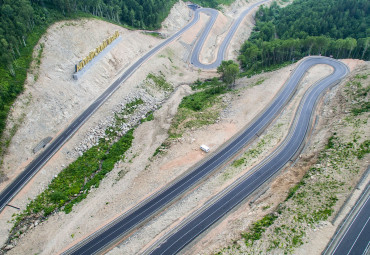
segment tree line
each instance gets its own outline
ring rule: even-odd
[[[236,0],[192,0],[191,2],[199,5],[203,7],[215,8],[218,9],[220,5],[229,5]]]
[[[79,12],[88,13],[97,16],[103,17],[118,23],[127,25],[135,28],[148,29],[158,29],[161,23],[167,16],[171,8],[177,0],[78,0],[0,0],[0,45],[2,49],[0,57],[1,63],[11,64],[20,54],[20,48],[26,46],[26,39],[29,33],[37,26],[46,24],[63,17],[68,17]],[[10,67],[11,74],[14,74],[14,70]]]
[[[28,69],[32,60],[32,52],[39,39],[46,30],[49,25],[58,20],[81,17],[92,15],[98,16],[133,28],[148,29],[155,29],[159,28],[161,23],[167,16],[173,5],[177,0],[64,0],[0,0],[0,83],[0,136],[1,138],[6,124],[7,116],[10,108],[17,95],[22,92]],[[0,155],[1,157],[3,145],[0,140]]]
[[[289,62],[296,61],[307,55],[320,55],[331,56],[335,58],[357,58],[367,60],[370,58],[370,53],[368,49],[370,44],[370,27],[369,2],[365,0],[327,0],[323,1],[309,0],[297,0],[282,9],[276,2],[272,3],[270,7],[260,7],[255,17],[256,25],[249,39],[242,46],[240,52],[239,60],[243,69],[249,74],[263,69]]]
[[[92,14],[92,15],[97,16],[104,17],[110,20],[137,28],[154,29],[158,29],[161,23],[167,16],[169,12],[176,0],[30,0],[41,5],[45,5],[59,10],[66,14],[80,11]]]

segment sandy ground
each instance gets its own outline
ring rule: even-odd
[[[201,206],[210,198],[225,188],[241,175],[245,173],[260,160],[264,158],[272,149],[276,147],[285,135],[296,108],[305,90],[317,80],[331,73],[331,67],[320,65],[312,68],[302,82],[301,89],[297,91],[297,96],[283,113],[281,117],[267,133],[273,133],[276,137],[269,142],[269,143],[258,157],[249,161],[250,163],[237,169],[231,166],[225,168],[211,177],[204,183],[190,192],[182,199],[171,206],[163,213],[145,226],[128,240],[123,242],[122,245],[112,250],[111,254],[135,254],[140,251],[136,249],[141,245],[152,242],[161,236]],[[220,137],[227,137],[226,132],[230,137],[238,131],[252,119],[259,111],[251,109],[251,105],[257,105],[265,100],[263,98],[265,91],[273,91],[276,93],[285,80],[283,78],[289,76],[289,70],[293,67],[287,67],[280,71],[275,72],[271,75],[271,79],[266,79],[261,85],[250,88],[250,84],[248,79],[242,80],[238,82],[239,86],[238,92],[230,99],[230,104],[227,115],[223,117],[219,123],[207,127],[203,129],[188,133],[189,137],[179,145],[176,145],[176,151],[182,150],[185,156],[176,158],[170,162],[179,167],[188,163],[180,160],[190,156],[191,153],[187,153],[187,146],[191,146],[191,142],[186,142],[198,137],[206,138],[210,145],[213,151],[222,144],[213,142]],[[226,236],[231,236],[233,231],[236,228],[235,224],[229,225],[229,222],[244,216],[246,211],[244,207],[228,218],[201,240],[199,245],[185,252],[187,254],[196,254],[201,253],[206,254],[212,251],[212,247],[228,239]],[[248,149],[252,148],[260,141],[256,140]],[[266,102],[269,102],[274,94],[272,92]],[[265,75],[256,78],[260,79],[268,77]],[[187,158],[191,162],[193,158]],[[260,110],[265,107],[265,103]],[[181,215],[180,220],[177,215]],[[196,143],[197,146],[202,143]],[[245,223],[239,226],[245,226]],[[263,135],[260,139],[264,139]]]
[[[309,255],[319,255],[323,252],[327,245],[330,241],[339,226],[346,216],[351,210],[366,187],[370,180],[370,176],[368,176],[361,181],[360,185],[356,188],[346,204],[334,222],[326,221],[324,222],[316,228],[309,232],[308,237],[307,236],[308,241],[303,245],[296,250],[296,254]]]
[[[358,187],[354,190],[352,194],[348,194],[348,201],[344,205],[343,202],[347,197],[340,197],[340,201],[336,205],[334,215],[311,231],[307,235],[307,239],[306,243],[296,250],[297,254],[308,255],[319,255],[323,251],[342,221],[352,208],[363,191],[366,187],[370,180],[370,176],[368,175],[358,183]],[[331,121],[332,112],[340,102],[337,97],[338,91],[341,87],[331,92],[327,97],[330,102],[324,106],[322,111],[323,119],[316,129],[316,143],[320,138],[320,136],[324,136],[333,131],[331,127],[326,124]],[[351,72],[355,73],[361,70],[369,70],[370,63],[359,60],[346,59],[341,61],[350,67]],[[362,162],[361,170],[357,179],[352,180],[354,186],[356,185],[362,175],[363,171],[369,166],[369,154]],[[353,132],[353,128],[348,128],[344,131],[349,134]],[[368,138],[370,133],[368,129],[365,134]],[[309,149],[313,150],[315,149],[313,143]],[[339,208],[343,205],[343,209],[339,212]],[[320,124],[324,127],[325,128],[320,128]]]
[[[97,97],[131,64],[151,48],[163,41],[154,37],[144,35],[139,31],[130,31],[112,24],[97,20],[81,20],[77,21],[58,22],[49,28],[47,33],[39,42],[46,44],[40,67],[38,80],[34,82],[33,73],[29,73],[25,90],[13,107],[13,115],[26,114],[25,120],[12,140],[8,153],[4,159],[4,171],[10,180],[0,184],[1,190],[10,183],[14,178],[33,158],[32,149],[44,138],[48,136],[55,137]],[[12,202],[12,204],[23,209],[26,205],[29,198],[33,198],[45,188],[53,177],[57,173],[76,158],[71,152],[85,137],[88,130],[98,125],[99,121],[107,116],[123,98],[135,92],[137,88],[149,72],[157,73],[161,70],[172,81],[176,81],[178,86],[180,73],[176,70],[187,65],[180,59],[174,57],[175,64],[171,63],[167,56],[174,50],[165,49],[149,61],[120,88],[115,93],[59,151],[42,169]],[[116,30],[120,31],[123,40],[94,66],[77,82],[72,79],[73,66],[90,51]],[[0,215],[0,242],[4,242],[11,226],[8,222],[16,211],[6,208]],[[202,74],[192,74],[191,70],[186,74],[181,74],[182,80],[191,82],[198,77],[203,78]],[[180,53],[184,53],[183,47],[174,43],[174,49]],[[178,24],[187,24],[188,16],[184,15],[183,20],[177,19]],[[24,97],[31,97],[32,100],[28,106],[24,106]],[[91,46],[92,42],[96,43]]]
[[[288,168],[273,181],[262,194],[256,194],[246,201],[240,206],[225,218],[220,223],[204,234],[183,253],[186,254],[213,254],[228,246],[235,240],[240,240],[240,233],[246,231],[251,224],[265,215],[273,211],[276,206],[285,199],[289,189],[301,179],[304,174],[312,165],[315,161],[315,156],[320,149],[324,146],[323,141],[325,141],[332,131],[330,126],[327,126],[327,118],[338,103],[335,99],[338,89],[343,87],[346,81],[344,81],[325,96],[324,103],[317,112],[320,114],[319,122],[316,127],[310,143],[301,154],[302,159],[295,162],[293,167]],[[306,243],[294,252],[294,254],[305,254],[309,255],[316,254],[320,254],[330,240],[338,225],[354,203],[361,192],[356,190],[353,196],[345,207],[340,213],[334,223],[328,222],[324,222],[315,229],[307,233]],[[358,66],[363,65],[363,61],[353,60],[342,60],[349,66],[352,72]],[[341,202],[336,205],[335,212],[339,209],[345,198],[341,198]],[[225,254],[243,254],[239,251],[235,250]],[[263,209],[266,205],[270,209]],[[275,125],[282,120],[279,119]],[[366,168],[366,161],[363,167]],[[284,119],[284,113],[281,118]],[[351,133],[351,130],[346,131]],[[298,92],[298,98],[300,93]]]
[[[152,58],[118,90],[36,176],[11,204],[24,208],[29,198],[33,198],[45,188],[53,176],[74,159],[70,153],[86,135],[87,131],[112,111],[122,98],[145,86],[143,80],[149,72],[157,73],[161,71],[177,89],[156,113],[154,121],[144,123],[135,130],[135,139],[126,161],[118,164],[115,168],[102,182],[99,189],[93,190],[86,200],[75,206],[70,214],[59,213],[50,217],[48,221],[40,224],[19,240],[17,246],[8,254],[54,254],[91,233],[159,189],[207,156],[199,150],[199,145],[204,143],[210,146],[213,151],[236,133],[258,114],[274,96],[288,77],[293,66],[289,66],[275,72],[239,80],[236,92],[226,96],[225,101],[230,102],[218,123],[187,133],[171,146],[167,154],[150,159],[155,150],[167,137],[167,131],[181,98],[190,93],[190,88],[186,85],[199,78],[213,77],[213,72],[198,72],[183,62],[190,50],[183,45],[193,43],[207,18],[204,14],[200,23],[186,33],[178,40]],[[133,31],[129,31],[101,21],[79,21],[59,23],[52,27],[44,39],[45,51],[40,70],[40,78],[34,83],[31,74],[24,97],[32,93],[32,101],[26,116],[25,123],[20,129],[13,140],[6,162],[7,174],[11,180],[32,157],[31,150],[41,139],[49,135],[54,137],[115,79],[125,68],[161,40]],[[297,96],[281,117],[268,131],[274,136],[258,157],[252,160],[249,165],[236,169],[225,168],[202,185],[191,192],[141,229],[118,247],[111,250],[110,254],[135,254],[179,222],[178,215],[186,216],[196,209],[238,176],[247,171],[281,141],[300,97],[306,88],[319,78],[328,74],[332,70],[324,65],[311,69],[302,83],[302,89],[297,92]],[[270,201],[263,200],[250,208],[247,202],[225,220],[206,234],[187,254],[210,253],[225,245],[247,227],[253,220],[257,219],[263,214],[261,206]],[[78,82],[73,81],[70,76],[75,62],[90,50],[91,46],[83,43],[96,40],[97,44],[117,28],[125,39],[116,47]],[[289,172],[272,184],[272,188],[262,197],[268,197],[275,202],[284,197],[287,189],[301,177],[301,168]],[[183,3],[176,5],[162,32],[170,34],[188,22],[189,14]],[[8,208],[0,215],[0,236],[3,243],[11,226],[8,222],[15,210]],[[241,38],[250,32],[250,25],[247,21],[238,31],[238,35],[229,49],[229,56],[235,56],[235,50],[240,47]],[[245,1],[237,1],[235,5],[227,10],[223,19],[245,6]],[[212,34],[208,42],[211,48],[221,35]],[[74,33],[74,41],[64,42],[66,33]],[[346,61],[353,68],[357,65],[353,61]],[[19,104],[14,108],[17,113],[23,105]],[[201,57],[206,61],[212,59],[210,55]],[[127,172],[123,177],[118,178],[121,171]],[[261,85],[255,86],[256,82],[264,79]],[[218,32],[222,34],[225,28],[219,27]],[[60,112],[64,113],[63,117],[55,118]],[[56,51],[56,56],[50,53]],[[256,146],[257,142],[250,146]]]
[[[245,39],[249,37],[251,33],[254,26],[254,16],[258,8],[258,7],[253,10],[246,16],[235,34],[233,39],[228,47],[225,57],[227,59],[237,59],[241,45],[244,43]],[[249,1],[237,0],[230,6],[224,6],[222,12],[228,17],[232,17],[239,16],[248,6],[257,1]],[[270,3],[265,3],[268,4]]]
[[[12,111],[13,116],[26,115],[25,120],[12,140],[8,153],[4,159],[4,171],[9,180],[0,184],[1,190],[10,183],[14,178],[34,157],[32,150],[42,139],[48,136],[55,137],[121,74],[127,67],[151,48],[163,41],[136,31],[131,31],[102,21],[85,19],[76,21],[59,22],[50,27],[46,35],[39,41],[45,45],[40,69],[29,73],[24,93],[15,104]],[[183,96],[188,93],[189,88],[185,86],[178,88],[168,101],[173,103],[168,111],[159,117],[163,124],[154,126],[158,130],[149,135],[152,139],[150,145],[141,145],[143,149],[137,149],[143,141],[135,141],[129,173],[122,180],[116,181],[118,173],[128,164],[123,162],[107,177],[98,190],[92,191],[88,199],[74,208],[73,212],[68,215],[60,213],[50,218],[47,223],[43,223],[19,240],[16,248],[9,253],[27,254],[31,252],[48,254],[56,252],[75,240],[84,236],[142,199],[188,168],[192,163],[181,166],[181,171],[165,169],[159,172],[152,172],[159,180],[153,178],[154,184],[146,184],[147,178],[141,178],[145,173],[146,161],[164,139],[173,111]],[[138,70],[79,130],[40,171],[11,203],[24,210],[28,200],[33,198],[43,190],[57,173],[76,158],[72,152],[85,137],[89,130],[97,125],[101,119],[113,114],[112,110],[125,97],[135,92],[136,88],[144,86],[143,80],[149,72],[157,73],[162,72],[175,87],[200,79],[214,76],[213,72],[199,72],[188,66],[183,60],[190,50],[181,43],[182,40],[192,42],[208,17],[203,17],[199,25],[153,57]],[[90,51],[100,44],[106,38],[112,34],[115,30],[119,31],[123,39],[118,45],[95,65],[78,82],[72,79],[74,65]],[[170,34],[189,22],[189,11],[181,1],[164,23],[169,25],[161,31]],[[4,242],[12,225],[9,222],[13,213],[18,211],[7,207],[0,215],[0,243]],[[264,91],[260,102],[248,105],[256,110],[245,110],[251,112],[249,119],[264,106],[264,102],[273,96],[278,88],[274,81],[268,98]],[[225,125],[228,129],[210,145],[217,146],[234,134],[243,124],[237,127],[232,122]],[[168,153],[167,162],[185,156]],[[192,150],[197,148],[199,143],[208,141],[206,135],[203,140],[196,141]],[[25,97],[31,97],[31,102],[26,108],[24,104]],[[192,162],[205,157],[200,152],[193,153],[198,158]],[[276,80],[287,77],[283,72]],[[39,78],[35,81],[34,73],[38,73]],[[259,97],[250,96],[251,102]],[[137,190],[146,187],[138,194]],[[135,131],[140,132],[141,127]],[[253,93],[256,88],[252,88]]]
[[[221,13],[219,11],[219,14],[213,26],[210,34],[207,38],[205,42],[199,59],[201,63],[205,64],[209,64],[215,61],[217,56],[218,49],[220,45],[226,36],[231,24],[232,24],[233,18],[229,17],[227,17]]]

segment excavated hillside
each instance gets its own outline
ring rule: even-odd
[[[40,171],[24,189],[13,199],[12,204],[24,210],[29,201],[41,193],[59,172],[95,143],[112,124],[117,113],[124,111],[126,105],[140,98],[144,102],[131,114],[126,116],[128,129],[138,123],[143,116],[153,111],[153,120],[142,123],[135,129],[133,144],[125,156],[103,180],[97,189],[93,189],[82,202],[74,206],[71,213],[57,212],[44,221],[30,220],[16,233],[17,237],[13,241],[8,240],[9,232],[13,225],[11,216],[18,211],[7,207],[0,215],[0,240],[9,254],[54,254],[77,242],[153,193],[206,157],[199,149],[199,144],[206,144],[214,150],[239,131],[265,107],[279,90],[289,76],[296,64],[274,72],[238,80],[235,90],[222,96],[215,107],[217,114],[210,125],[200,127],[194,126],[186,130],[181,138],[168,140],[168,132],[176,116],[178,107],[183,97],[194,92],[189,86],[198,79],[212,78],[217,75],[215,71],[204,71],[194,68],[187,63],[192,48],[208,17],[202,14],[200,21],[193,27],[142,65],[79,130]],[[55,137],[116,79],[129,66],[153,47],[161,43],[163,39],[147,35],[139,31],[131,31],[103,21],[90,19],[55,23],[40,41],[44,46],[40,67],[29,72],[25,91],[16,102],[12,110],[12,119],[16,120],[22,118],[23,122],[11,142],[8,153],[5,157],[3,170],[9,180],[0,184],[0,190],[11,182],[35,156],[31,150],[45,137]],[[298,101],[305,90],[316,81],[332,71],[328,66],[316,66],[308,72],[302,82],[302,87],[281,117],[267,132],[265,142],[248,167],[224,169],[184,198],[171,206],[165,212],[142,228],[129,239],[110,251],[111,254],[136,254],[174,225],[179,222],[178,215],[186,216],[199,207],[210,197],[225,187],[274,148],[284,136]],[[237,0],[220,15],[206,43],[208,50],[204,50],[200,59],[206,63],[212,61],[222,38],[233,20],[253,2]],[[120,32],[123,40],[76,82],[72,78],[73,67],[76,63],[116,30]],[[210,232],[189,254],[215,252],[248,226],[249,221],[238,228],[233,225],[226,228],[224,222]],[[164,21],[161,32],[168,37],[177,31],[191,19],[191,12],[181,0],[173,8],[168,18]],[[241,44],[248,36],[253,25],[252,15],[248,15],[239,29],[228,50],[228,58],[235,59]],[[282,196],[297,179],[298,173],[288,184],[284,184],[277,192]],[[165,144],[164,153],[153,156]],[[157,83],[152,77],[156,77],[165,82]],[[264,215],[259,212],[254,218]],[[232,219],[238,220],[235,215],[231,215]],[[361,63],[351,62],[355,66]]]

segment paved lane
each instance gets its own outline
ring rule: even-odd
[[[227,146],[198,167],[169,186],[163,189],[146,200],[128,212],[124,214],[106,226],[66,252],[66,254],[92,254],[102,251],[142,224],[162,210],[170,203],[176,199],[213,172],[222,164],[226,162],[249,142],[259,133],[263,131],[269,124],[281,111],[294,93],[297,87],[299,82],[310,67],[319,63],[332,65],[336,71],[324,80],[328,86],[345,75],[347,70],[343,64],[329,58],[310,57],[303,61],[295,71],[284,86],[280,93],[264,112],[234,140]],[[302,134],[294,138],[298,139],[295,143],[300,145],[299,138],[302,138]],[[256,181],[257,185],[254,189],[262,184]],[[310,116],[310,113],[306,113],[305,117]],[[285,163],[284,159],[278,164]],[[217,206],[223,207],[219,203]]]
[[[157,46],[147,53],[131,66],[100,96],[78,117],[56,138],[51,143],[35,160],[31,162],[19,176],[0,193],[0,213],[4,208],[29,181],[48,161],[68,140],[89,118],[120,86],[123,83],[146,61],[164,47],[173,41],[195,24],[198,22],[201,9],[198,9],[195,13],[192,21],[175,34]]]
[[[191,64],[198,68],[207,69],[216,69],[221,63],[225,58],[226,52],[229,45],[233,37],[241,23],[247,14],[252,10],[258,6],[262,4],[266,3],[271,0],[264,0],[250,6],[246,10],[242,12],[240,16],[234,21],[225,38],[222,42],[218,50],[216,59],[213,63],[209,64],[202,64],[199,59],[199,57],[205,42],[216,20],[218,15],[218,11],[214,9],[206,8],[199,9],[197,15],[198,15],[200,11],[211,16],[210,20],[207,23],[201,36],[195,46],[192,53],[191,60]]]
[[[314,57],[306,59],[295,72],[289,82],[296,85],[300,79],[295,75],[298,73],[303,74],[310,66],[318,64],[326,64],[330,65],[334,68],[334,72],[322,80],[315,86],[307,91],[302,99],[288,136],[276,150],[257,166],[251,170],[253,174],[249,176],[243,177],[236,181],[233,188],[216,196],[217,200],[210,205],[204,208],[193,218],[172,233],[164,240],[159,242],[160,246],[153,250],[150,254],[176,254],[197,237],[233,209],[281,169],[300,149],[310,127],[312,117],[316,103],[325,90],[342,79],[347,74],[348,70],[343,63],[327,58]]]
[[[345,219],[340,228],[338,228],[337,232],[325,251],[324,250],[323,255],[364,255],[369,254],[370,242],[370,185],[368,184],[366,188],[354,206]]]

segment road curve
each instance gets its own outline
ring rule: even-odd
[[[253,122],[234,140],[224,148],[214,155],[201,165],[172,184],[156,193],[128,212],[119,217],[80,243],[65,252],[65,254],[92,254],[100,252],[119,240],[130,232],[155,215],[171,202],[180,196],[211,173],[221,165],[232,157],[258,134],[264,130],[269,124],[281,111],[294,93],[300,81],[308,69],[314,65],[319,64],[327,64],[333,66],[335,70],[332,74],[322,81],[327,87],[342,78],[347,72],[345,65],[339,62],[329,58],[310,57],[302,61],[280,92],[269,106],[260,114],[259,118]],[[298,139],[304,137],[304,134],[294,138]],[[309,111],[305,116],[311,116]],[[305,119],[307,123],[310,118]]]
[[[242,177],[233,184],[231,190],[230,188],[220,194],[216,195],[213,203],[200,210],[200,212],[189,220],[184,222],[181,226],[172,233],[168,234],[166,239],[158,242],[160,245],[150,252],[150,254],[176,254],[213,224],[223,217],[286,165],[291,158],[298,153],[305,139],[311,124],[311,119],[317,102],[321,95],[331,86],[338,83],[348,72],[346,65],[338,61],[329,58],[315,57],[313,58],[307,58],[296,70],[288,83],[297,84],[296,74],[303,74],[312,66],[318,64],[326,64],[334,67],[334,72],[320,81],[313,87],[308,90],[301,101],[288,135],[281,145],[269,156],[263,161],[251,170],[252,174],[248,176]]]
[[[192,53],[190,63],[196,67],[204,69],[214,69],[218,67],[225,58],[226,52],[231,40],[236,32],[241,23],[245,17],[250,11],[256,7],[271,0],[264,0],[254,4],[250,6],[240,14],[238,18],[234,21],[225,38],[222,42],[218,50],[216,59],[213,63],[209,64],[202,64],[199,59],[201,51],[208,36],[218,16],[218,11],[214,9],[204,8],[198,9],[195,13],[196,16],[199,16],[200,12],[207,14],[211,17],[204,28],[203,32],[195,46]]]
[[[321,254],[326,255],[353,255],[368,254],[370,250],[370,184],[368,183],[366,188],[356,203],[356,204],[348,214],[343,222],[325,251]]]
[[[152,49],[131,66],[101,95],[78,117],[56,138],[52,141],[50,145],[34,159],[16,179],[3,190],[0,195],[0,213],[5,207],[15,196],[30,180],[48,161],[69,139],[73,135],[77,132],[77,131],[89,118],[119,87],[124,82],[146,61],[164,47],[173,41],[190,28],[196,23],[198,22],[201,12],[207,12],[207,10],[200,8],[195,11],[192,20],[185,26],[171,37]],[[267,1],[265,0],[261,2]]]

